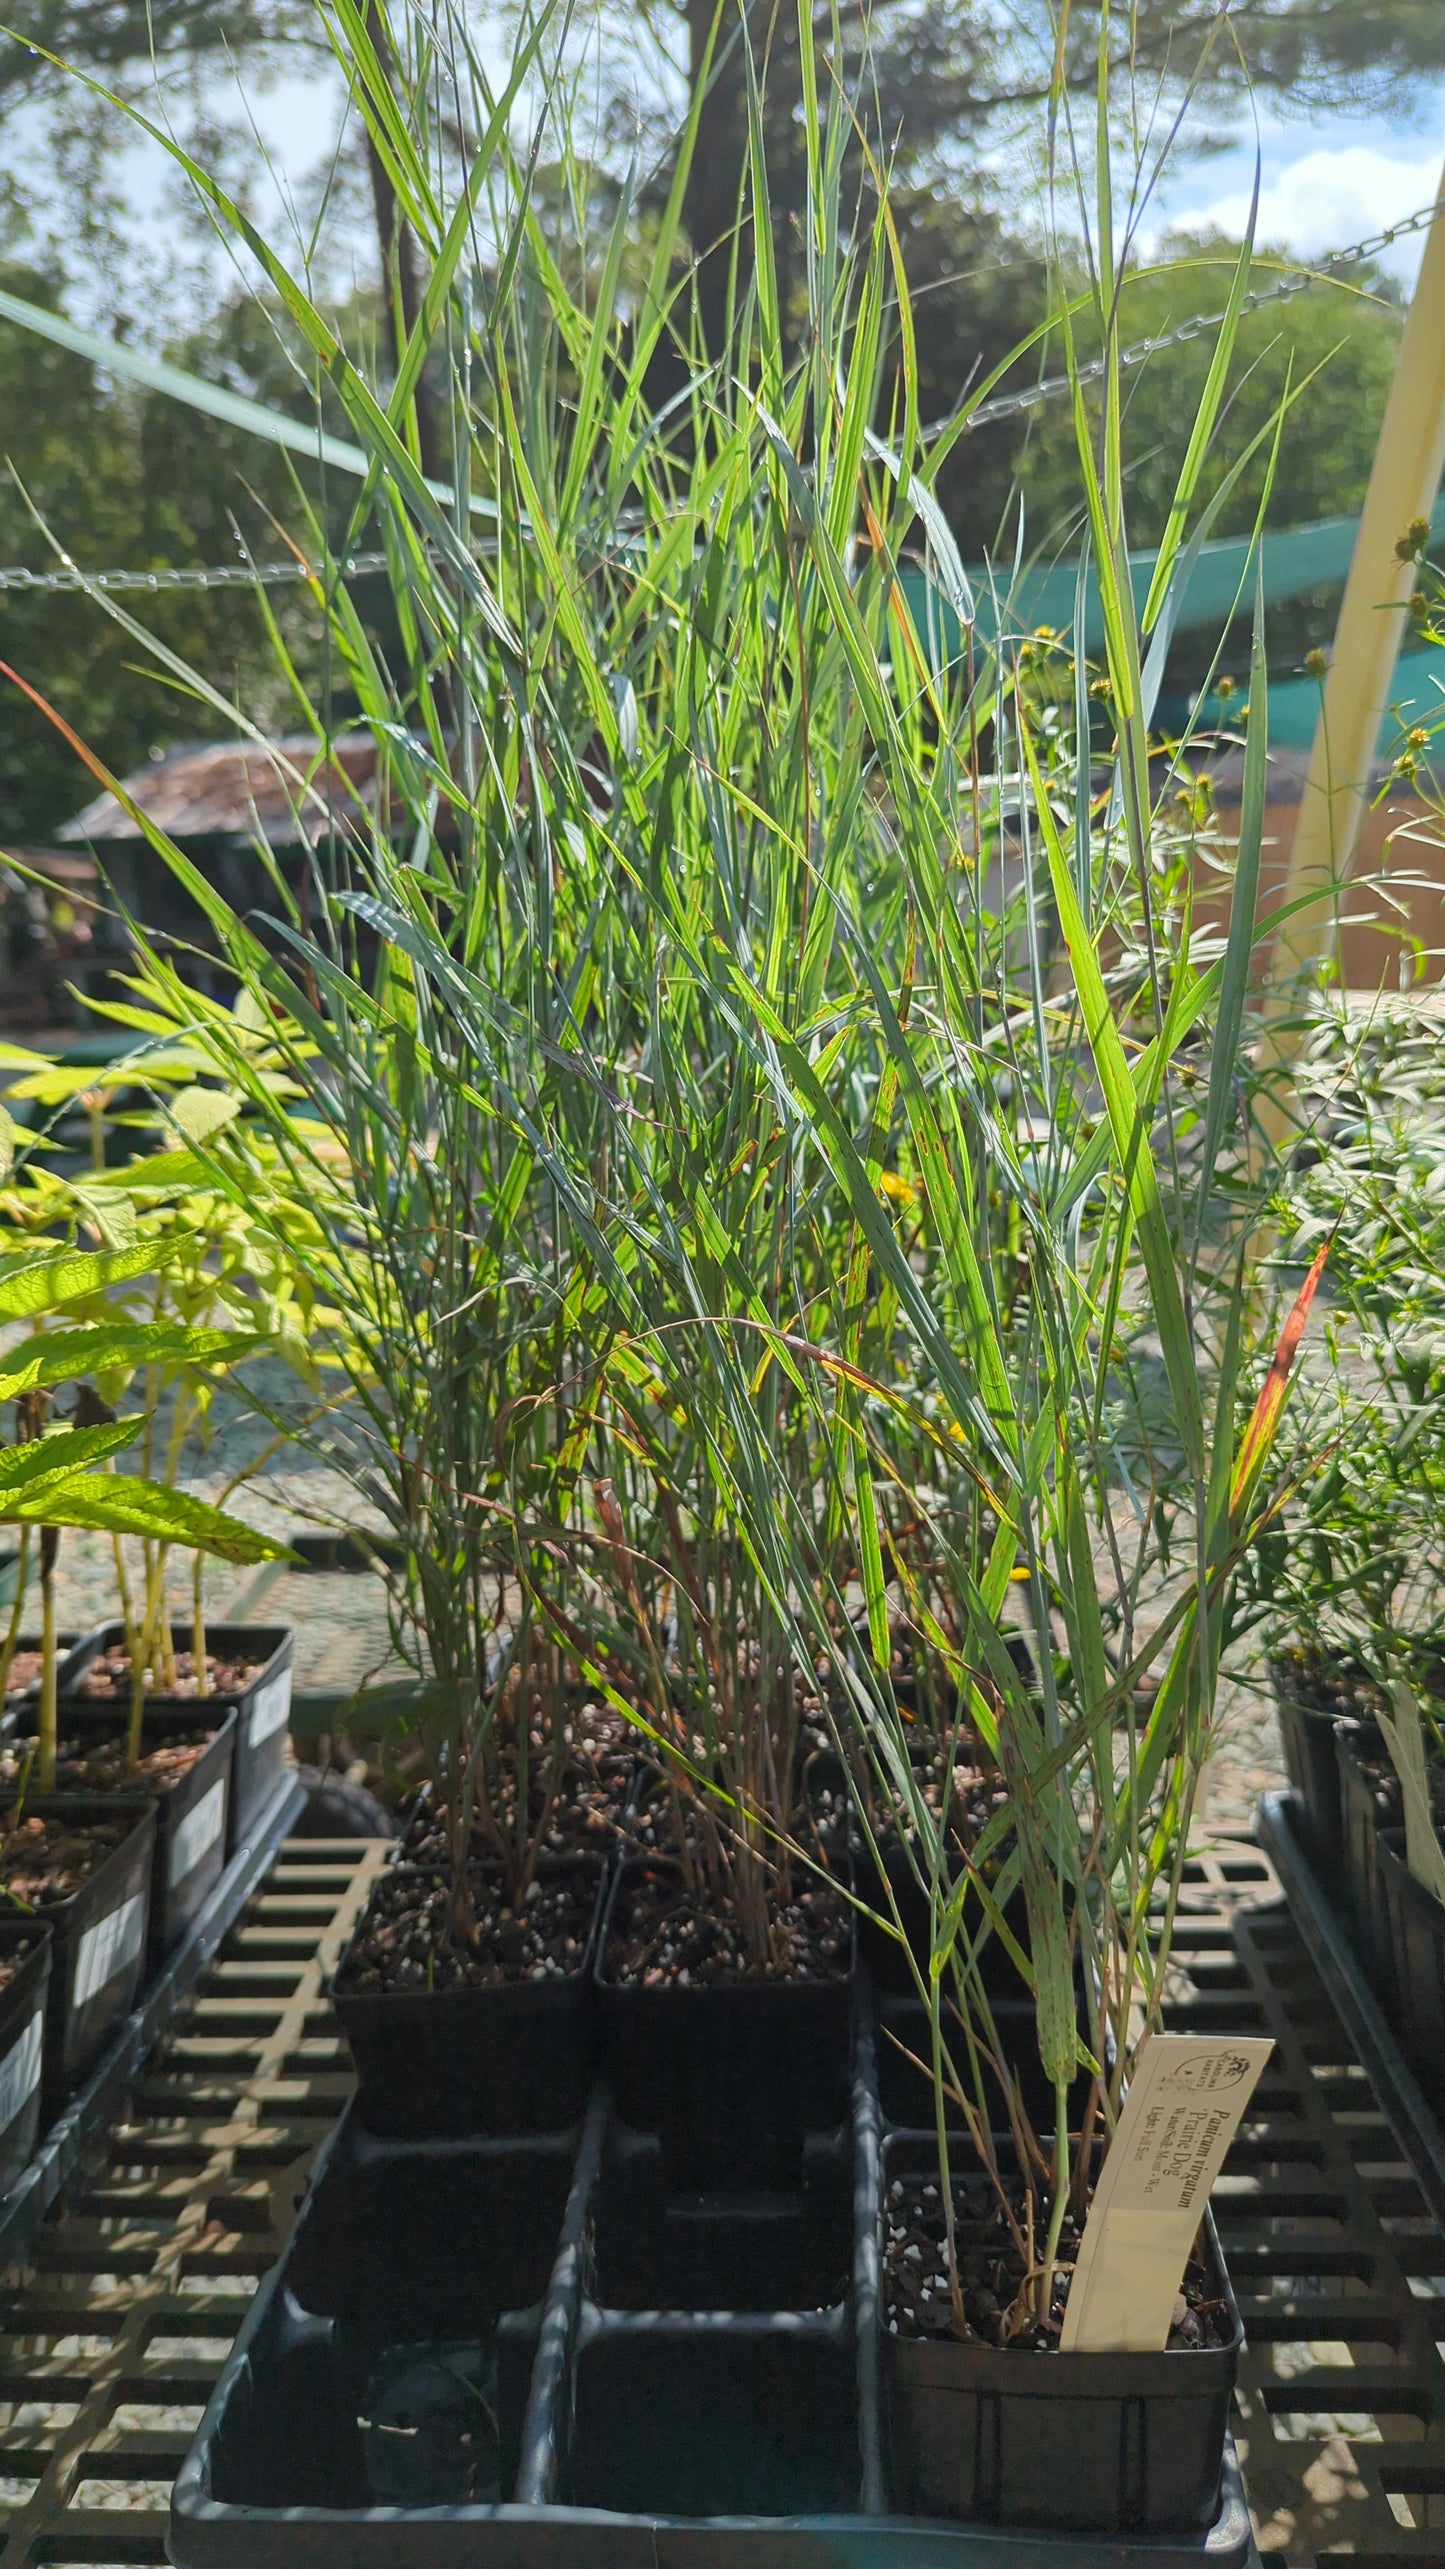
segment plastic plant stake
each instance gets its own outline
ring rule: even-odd
[[[1085,2228],[1064,2318],[1060,2352],[1164,2350],[1168,2342],[1176,2297],[1209,2195],[1273,2045],[1268,2037],[1202,2039],[1154,2033],[1142,2048]]]

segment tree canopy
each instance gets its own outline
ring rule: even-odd
[[[240,562],[239,528],[255,558],[274,559],[282,549],[272,521],[298,523],[298,481],[278,451],[158,395],[140,396],[101,377],[86,360],[0,319],[0,451],[11,468],[0,477],[0,564],[54,570],[56,556],[39,520],[84,568],[158,569]],[[212,707],[174,693],[137,643],[88,596],[62,590],[0,591],[0,655],[112,764],[123,771],[169,740],[213,736],[229,727]],[[249,707],[269,706],[285,724],[285,702],[253,591],[245,587],[157,593],[126,601],[166,646],[206,670],[223,695],[243,688]],[[68,745],[19,690],[0,683],[0,844],[41,841],[86,798],[86,781]],[[306,416],[306,393],[282,355],[269,319],[258,305],[245,298],[223,309],[204,332],[175,352],[183,363],[271,404]],[[0,268],[0,285],[27,300],[55,305],[62,298],[53,276]],[[310,623],[296,591],[275,591],[275,608],[304,656]]]
[[[15,41],[0,45],[0,115],[18,106],[55,78],[48,55],[108,78],[125,77],[150,64],[194,63],[205,58],[232,59],[260,44],[275,44],[302,36],[310,13],[305,0],[12,0],[6,12],[7,30]]]
[[[1047,316],[1049,286],[1030,212],[1054,22],[1049,0],[871,0],[867,107],[854,147],[860,203],[884,166],[913,295],[923,415],[940,418]],[[0,324],[0,453],[14,468],[0,483],[0,562],[42,567],[52,558],[31,509],[89,566],[163,567],[234,559],[236,518],[259,553],[279,549],[268,515],[296,522],[290,467],[250,438],[98,377],[85,362]],[[1138,94],[1193,92],[1199,122],[1239,109],[1248,81],[1298,107],[1403,108],[1445,56],[1445,13],[1429,0],[1240,0],[1136,0],[1131,57]],[[1274,525],[1353,510],[1362,497],[1394,356],[1399,313],[1385,280],[1353,271],[1354,292],[1322,285],[1247,318],[1206,484],[1308,376],[1282,436],[1270,513]],[[760,67],[773,227],[784,293],[801,313],[802,91],[795,10],[744,0],[651,0],[648,24],[676,42],[694,79],[713,45],[710,88],[688,211],[695,246],[721,245],[704,278],[704,327],[715,332],[724,304],[740,188],[746,48]],[[53,77],[40,46],[138,90],[158,63],[190,68],[298,44],[317,24],[312,0],[12,0],[13,40],[0,39],[0,120],[43,93]],[[155,741],[211,731],[220,718],[165,694],[129,639],[82,596],[0,592],[0,650],[116,765],[136,763]],[[1020,505],[1027,550],[1067,554],[1077,542],[1077,460],[1066,406],[1053,403],[962,438],[943,471],[938,492],[967,557],[1017,542]],[[1202,338],[1153,358],[1130,376],[1125,434],[1134,530],[1145,540],[1164,520],[1174,423],[1197,399],[1210,354]],[[35,711],[10,690],[0,696],[0,833],[40,838],[81,799],[73,759]],[[246,591],[148,598],[145,611],[163,638],[255,703],[269,662],[261,612]],[[275,404],[304,410],[310,396],[288,365],[265,307],[231,295],[173,354]],[[1124,284],[1126,336],[1160,337],[1185,316],[1222,305],[1235,245],[1197,239]],[[371,168],[378,294],[350,320],[373,331],[415,303],[418,277],[383,174]],[[1074,0],[1067,73],[1081,93],[1095,82],[1096,0]],[[1327,636],[1334,602],[1321,596],[1273,627],[1274,647],[1300,652]],[[855,63],[865,21],[856,0],[835,13],[819,0],[813,24],[825,81],[835,22]],[[30,298],[65,303],[75,271],[41,256],[5,281]],[[1262,454],[1242,480],[1219,532],[1252,525],[1265,468]],[[400,45],[407,28],[403,0],[364,0],[378,34]],[[1016,385],[1057,366],[1060,351],[1046,341],[1008,377]],[[1017,137],[1017,185],[1000,177],[999,136]],[[656,182],[667,176],[664,90]],[[616,52],[614,100],[630,74]]]

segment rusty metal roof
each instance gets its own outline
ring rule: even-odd
[[[263,747],[236,740],[180,746],[123,779],[122,792],[147,818],[177,842],[228,836],[253,841],[262,836],[272,847],[318,840],[332,824],[373,812],[376,786],[376,747],[370,733],[341,734],[333,744],[329,772],[321,767],[321,744],[309,736],[289,736]],[[62,842],[100,843],[141,838],[141,827],[118,797],[107,790],[56,832]]]

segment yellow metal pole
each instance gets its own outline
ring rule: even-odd
[[[1408,533],[1431,516],[1445,466],[1445,210],[1439,210],[1427,236],[1418,282],[1408,312],[1349,574],[1292,845],[1283,905],[1311,898],[1281,929],[1273,958],[1264,1067],[1287,1068],[1296,1048],[1297,1031],[1286,1021],[1298,1000],[1299,977],[1336,953],[1341,902],[1369,798],[1373,765],[1390,698],[1405,616],[1418,572]],[[1288,1127],[1278,1080],[1261,1121],[1276,1142]]]

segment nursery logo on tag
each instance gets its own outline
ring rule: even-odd
[[[5,2131],[28,2101],[39,2081],[43,2046],[43,2013],[37,2008],[0,2069],[0,2132]]]
[[[141,1949],[145,1930],[146,1899],[139,1893],[86,1932],[81,1939],[77,1957],[72,2003],[78,2010],[125,1969]]]
[[[192,1872],[221,1835],[225,1818],[226,1780],[223,1776],[213,1784],[175,1830],[171,1843],[168,1866],[168,1884],[173,1888]]]
[[[280,1672],[257,1692],[250,1709],[247,1735],[249,1747],[256,1748],[286,1723],[289,1714],[292,1686],[292,1672],[289,1668]]]
[[[1060,2341],[1061,2351],[1161,2351],[1167,2346],[1177,2294],[1208,2198],[1273,2046],[1269,2038],[1210,2039],[1154,2034],[1144,2043],[1091,2206],[1072,2281]]]
[[[1164,2069],[1157,2082],[1162,2092],[1217,2092],[1249,2080],[1251,2089],[1258,2074],[1245,2054],[1237,2049],[1224,2053],[1206,2052],[1199,2056],[1191,2043],[1190,2050],[1195,2056],[1180,2061],[1177,2067]]]

